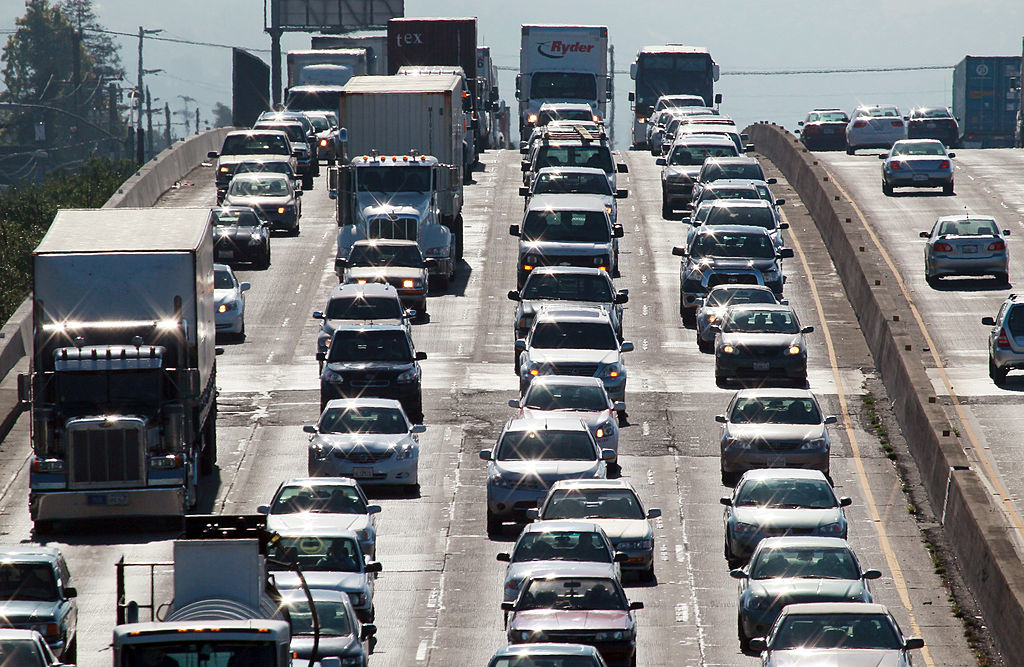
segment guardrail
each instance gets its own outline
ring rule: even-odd
[[[236,128],[216,128],[189,137],[160,152],[124,182],[102,208],[127,207],[146,207],[154,205],[161,195],[204,160],[208,152],[219,149],[226,134]],[[0,382],[10,372],[31,349],[32,336],[31,325],[31,298],[26,298],[0,330]],[[5,437],[13,419],[11,415],[3,415],[0,419],[0,441]]]
[[[935,396],[923,362],[924,343],[909,325],[910,307],[863,226],[853,224],[854,212],[820,165],[795,137],[774,124],[760,123],[745,129],[758,150],[776,164],[802,199],[823,238],[852,305],[887,390],[933,508],[940,520],[968,587],[982,611],[984,620],[1004,657],[1024,656],[1024,567],[1009,537],[1005,518],[977,471],[972,469],[963,449],[951,434],[955,432]]]

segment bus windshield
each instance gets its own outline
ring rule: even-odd
[[[658,98],[663,95],[688,93],[699,95],[710,103],[713,93],[712,59],[708,53],[660,53],[658,54],[642,54],[638,57],[636,80],[636,112],[645,116],[649,116]]]

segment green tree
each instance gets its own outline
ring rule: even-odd
[[[213,108],[213,127],[230,127],[232,124],[232,112],[231,108],[221,102],[217,102]]]

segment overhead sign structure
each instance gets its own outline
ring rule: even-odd
[[[297,31],[340,32],[385,27],[389,19],[404,16],[404,0],[270,0],[270,16],[265,18],[265,30]],[[269,25],[266,19],[270,18]]]

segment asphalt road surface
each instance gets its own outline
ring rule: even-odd
[[[420,496],[380,495],[378,556],[384,567],[375,592],[378,634],[371,665],[482,665],[505,640],[500,602],[504,565],[494,559],[517,535],[510,524],[498,539],[487,539],[485,527],[485,465],[477,451],[493,444],[519,386],[511,368],[513,305],[504,294],[515,285],[515,240],[507,234],[508,224],[521,222],[519,153],[491,151],[466,194],[466,254],[457,279],[446,293],[430,298],[430,322],[413,327],[417,348],[430,356],[423,364],[427,432],[421,436]],[[678,314],[678,260],[670,249],[686,237],[680,221],[661,219],[659,173],[648,153],[629,153],[630,174],[620,176],[619,187],[629,187],[631,197],[620,202],[622,277],[615,282],[630,290],[623,332],[637,347],[628,357],[628,426],[621,431],[621,474],[637,487],[646,505],[664,510],[655,524],[656,584],[627,583],[627,596],[647,605],[638,615],[638,665],[754,665],[758,657],[741,654],[736,635],[736,589],[723,556],[722,497],[729,491],[720,484],[716,414],[722,412],[734,390],[715,387],[712,357],[697,351],[693,330],[682,327]],[[924,636],[927,647],[916,656],[917,665],[975,665],[924,545],[893,466],[864,426],[863,397],[870,391],[882,398],[874,366],[820,238],[791,188],[780,182],[774,194],[787,199],[788,241],[797,256],[786,261],[787,295],[805,325],[811,325],[809,386],[839,422],[833,429],[832,475],[839,495],[851,495],[849,538],[865,568],[879,568],[884,576],[872,585],[876,600],[890,606],[906,634]],[[285,477],[305,474],[307,437],[300,429],[317,418],[318,394],[314,310],[321,308],[332,285],[335,224],[323,177],[304,198],[301,236],[273,238],[273,264],[269,270],[237,272],[254,286],[247,294],[245,343],[227,343],[219,360],[219,471],[204,483],[201,512],[253,512]],[[109,643],[114,622],[114,563],[123,553],[128,561],[169,561],[173,535],[140,522],[132,526],[83,527],[53,539],[67,554],[80,594],[79,665],[110,665]],[[8,543],[33,539],[27,509],[28,420],[24,414],[0,450],[0,510]],[[198,168],[161,200],[160,206],[210,206],[214,200],[211,168]],[[941,327],[953,347],[961,335],[981,339],[983,331],[972,313],[962,326]],[[140,600],[146,595],[133,578],[128,596]]]

